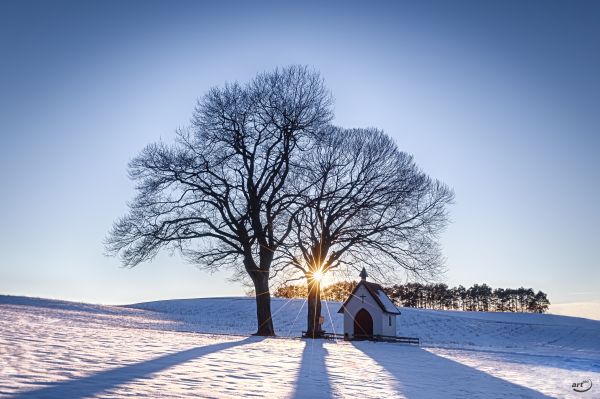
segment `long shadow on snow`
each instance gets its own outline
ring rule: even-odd
[[[479,370],[431,353],[419,347],[404,346],[395,344],[366,342],[353,342],[354,346],[369,356],[394,376],[397,381],[397,389],[409,398],[448,398],[452,397],[475,398],[492,398],[497,397],[518,398],[551,398],[532,389],[512,383]]]
[[[53,383],[48,386],[30,391],[19,393],[10,398],[14,399],[55,398],[59,399],[70,398],[74,399],[92,396],[138,379],[146,378],[152,374],[206,355],[238,346],[258,342],[264,338],[252,336],[239,341],[221,343],[189,349],[169,354],[153,359],[103,371],[89,376]]]
[[[463,351],[468,352],[475,352],[481,357],[517,364],[528,365],[541,365],[568,370],[596,372],[600,372],[600,361],[590,358],[562,355],[527,353],[509,352],[500,350],[496,350],[481,348],[476,349],[466,348],[454,349],[457,352]],[[441,348],[442,350],[447,348]]]
[[[295,391],[292,397],[294,399],[313,398],[317,397],[322,398],[332,398],[333,396],[325,362],[327,351],[323,345],[323,339],[308,339],[304,341],[306,343],[303,351],[299,370],[297,380],[295,384]]]

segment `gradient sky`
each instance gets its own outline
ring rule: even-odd
[[[531,287],[545,291],[553,303],[600,302],[600,1],[402,2],[207,2],[14,1],[0,1],[0,223],[0,292],[103,303],[129,303],[154,299],[242,295],[241,284],[228,282],[229,273],[208,274],[168,254],[133,269],[121,269],[117,259],[104,257],[102,241],[115,219],[126,212],[126,202],[133,197],[133,186],[126,176],[126,163],[149,142],[173,138],[175,128],[188,124],[196,99],[213,86],[229,81],[247,81],[259,72],[291,64],[308,64],[320,70],[335,98],[336,124],[346,127],[379,127],[394,137],[402,150],[412,153],[422,169],[456,189],[456,203],[451,207],[452,222],[442,238],[449,271],[443,280],[450,285],[484,283],[497,287]]]

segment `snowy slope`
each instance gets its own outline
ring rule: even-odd
[[[439,311],[405,308],[401,308],[402,315],[398,316],[397,335],[419,337],[424,346],[464,348],[481,348],[539,353],[562,351],[567,354],[577,353],[583,356],[600,358],[600,321],[564,316],[536,314],[481,312]],[[182,331],[234,333],[250,334],[256,329],[254,315],[255,307],[253,298],[211,298],[161,301],[130,305],[131,308],[148,310],[158,313],[157,317],[173,322],[168,328]],[[299,337],[306,324],[306,306],[304,300],[273,299],[273,321],[279,336]],[[332,332],[343,332],[343,315],[338,313],[340,302],[323,302],[323,314],[325,318],[324,330]]]
[[[573,317],[541,314],[481,312],[441,311],[406,308],[400,308],[402,314],[398,316],[397,335],[419,337],[423,346],[475,349],[489,349],[536,353],[555,352],[600,358],[600,321]],[[67,323],[76,323],[80,318],[85,323],[178,331],[249,335],[256,330],[255,309],[254,299],[246,297],[188,299],[157,301],[123,306],[106,306],[13,296],[0,296],[0,305],[36,307],[47,316],[69,312]],[[273,321],[279,337],[299,337],[306,326],[306,301],[272,298]],[[341,303],[323,301],[324,327],[326,331],[342,333],[343,328],[343,315],[338,313]]]
[[[354,343],[297,339],[305,325],[306,309],[304,301],[273,299],[274,324],[281,339],[247,338],[255,329],[253,298],[216,298],[160,301],[124,306],[102,306],[32,298],[0,296],[0,397],[28,398],[135,397],[242,397],[297,398],[341,397],[478,398],[553,397],[600,398],[600,322],[566,316],[456,312],[400,309],[398,334],[421,337],[422,347],[366,342]],[[338,303],[328,303],[322,308],[327,320],[325,330],[339,332],[342,322]],[[588,379],[595,384],[587,393],[575,393],[570,385]]]

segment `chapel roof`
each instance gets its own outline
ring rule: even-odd
[[[346,306],[350,300],[354,297],[356,292],[360,286],[364,286],[375,301],[384,312],[397,315],[401,314],[400,312],[393,303],[390,299],[385,293],[383,289],[379,284],[368,282],[364,279],[362,279],[339,309],[338,313],[343,313]]]

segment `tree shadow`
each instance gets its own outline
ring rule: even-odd
[[[476,352],[484,356],[494,357],[492,359],[516,364],[527,365],[540,365],[568,370],[591,372],[600,372],[600,363],[593,358],[578,357],[571,355],[562,355],[512,352],[488,349],[480,349],[460,348],[455,351]]]
[[[419,347],[402,346],[395,344],[364,342],[357,343],[353,342],[354,346],[370,357],[394,376],[397,382],[397,390],[410,398],[448,398],[453,397],[476,398],[491,398],[495,397],[518,398],[551,398],[535,390],[498,378],[479,370],[431,353]]]
[[[230,342],[226,342],[188,349],[183,351],[173,353],[149,360],[103,371],[92,375],[74,379],[52,383],[45,387],[16,394],[10,398],[17,399],[50,398],[62,399],[67,398],[83,398],[99,394],[105,391],[138,379],[146,378],[155,373],[209,354],[235,347],[261,341],[263,337],[252,336],[242,340]]]
[[[323,339],[309,339],[304,341],[305,345],[302,355],[298,376],[295,385],[295,390],[292,396],[293,399],[317,398],[332,398],[333,395],[325,361],[327,351],[323,345]]]

